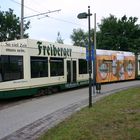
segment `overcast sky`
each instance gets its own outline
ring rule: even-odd
[[[138,17],[138,22],[140,25],[140,0],[68,0],[24,0],[24,6],[25,4],[24,12],[24,16],[27,17],[31,15],[57,10],[61,9],[61,11],[48,14],[48,16],[41,16],[25,19],[31,21],[30,28],[28,31],[29,35],[31,39],[46,40],[46,41],[55,42],[57,37],[57,33],[60,32],[61,36],[64,40],[65,45],[66,44],[71,44],[71,42],[70,35],[71,35],[74,28],[81,28],[85,31],[89,30],[88,29],[87,19],[82,19],[81,20],[77,19],[77,15],[82,12],[87,12],[88,8],[88,4],[91,8],[91,13],[96,13],[97,17],[97,23],[101,23],[101,19],[104,17],[105,18],[112,14],[119,18],[125,15],[128,17],[132,16],[134,17]],[[21,9],[21,5],[18,3],[21,3],[21,0],[0,0],[0,10],[5,11],[11,8],[13,9],[15,14],[20,17]],[[91,28],[94,28],[94,18],[92,15],[91,20]]]

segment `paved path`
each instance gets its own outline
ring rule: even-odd
[[[66,92],[49,96],[45,96],[40,98],[29,100],[31,101],[23,103],[1,110],[0,111],[0,139],[9,140],[23,140],[28,139],[33,140],[37,138],[41,133],[53,126],[57,124],[73,113],[77,111],[83,107],[88,105],[88,88],[81,88],[83,89],[79,89]],[[95,102],[101,98],[117,91],[123,90],[131,87],[140,86],[140,81],[128,81],[130,82],[125,82],[117,83],[102,85],[102,90],[100,95],[93,96],[93,102]]]

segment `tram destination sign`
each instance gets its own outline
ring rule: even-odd
[[[71,57],[72,49],[68,48],[63,48],[57,47],[53,44],[51,44],[47,45],[47,46],[42,44],[42,42],[38,41],[37,43],[38,47],[38,51],[39,51],[38,55],[42,55],[40,54],[44,55],[53,56],[58,56]]]
[[[2,46],[6,47],[5,51],[6,49],[6,52],[12,52],[10,53],[16,52],[21,53],[25,53],[24,47],[25,48],[27,48],[27,44],[23,43],[19,43],[15,41],[16,42],[5,42],[0,44],[0,46]]]
[[[27,44],[23,43],[11,42],[13,43],[9,42],[3,42],[5,43],[0,45],[2,46],[11,47],[17,47],[26,48],[27,46]]]

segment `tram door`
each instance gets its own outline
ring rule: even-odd
[[[77,81],[76,74],[77,69],[76,68],[76,61],[74,60],[67,60],[67,83],[72,83]]]

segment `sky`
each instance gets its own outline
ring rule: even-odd
[[[109,17],[110,13],[118,18],[120,18],[125,15],[128,17],[132,16],[133,17],[137,17],[138,19],[138,24],[140,24],[140,0],[68,0],[70,1],[64,0],[24,0],[24,10],[25,24],[27,20],[31,22],[30,27],[27,33],[29,33],[29,38],[38,40],[42,40],[52,42],[56,42],[58,32],[60,32],[60,34],[63,40],[64,40],[64,44],[67,44],[72,45],[72,40],[71,42],[70,36],[73,32],[73,29],[77,29],[80,28],[84,30],[84,31],[88,31],[88,20],[86,19],[78,19],[77,16],[80,13],[89,11],[88,10],[88,6],[90,6],[91,13],[93,14],[91,17],[91,28],[94,28],[94,13],[96,13],[97,20],[96,18],[97,23],[96,25],[101,23],[101,19],[108,17]],[[0,10],[2,11],[6,11],[10,8],[14,10],[14,14],[16,14],[19,18],[21,15],[21,0],[0,0]],[[34,18],[25,18],[29,16],[56,10],[58,10],[61,9],[61,11],[57,12],[53,12],[46,15],[33,17]]]

